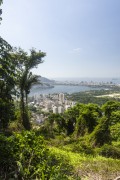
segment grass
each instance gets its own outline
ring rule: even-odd
[[[116,178],[116,177],[120,175],[120,160],[110,158],[106,158],[101,156],[96,156],[94,157],[90,155],[86,155],[72,152],[68,150],[67,151],[62,149],[60,149],[56,147],[49,147],[49,149],[52,153],[57,155],[58,157],[61,156],[62,156],[68,159],[70,163],[74,168],[74,171],[77,176],[81,177],[82,180],[112,180]]]

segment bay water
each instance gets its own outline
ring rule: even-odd
[[[32,88],[30,93],[29,96],[37,95],[42,94],[47,94],[62,93],[66,93],[73,94],[71,93],[81,92],[93,90],[97,90],[104,89],[103,87],[96,87],[98,86],[94,87],[87,86],[75,85],[54,85],[54,87],[50,88],[42,88],[38,86],[39,87],[33,88]],[[120,84],[120,77],[119,79],[117,78],[78,78],[74,79],[76,78],[70,79],[65,78],[67,79],[63,78],[65,79],[58,79],[59,81],[64,82],[66,81],[71,82],[78,82],[82,81],[91,82],[89,81],[98,82],[112,82],[114,84]],[[55,80],[57,80],[56,78]]]

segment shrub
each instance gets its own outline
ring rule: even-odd
[[[120,141],[120,123],[119,122],[115,124],[110,127],[111,136],[113,140],[118,141]]]
[[[88,154],[92,154],[93,156],[94,152],[94,151],[92,147],[84,142],[80,142],[80,143],[77,144],[77,143],[73,145],[72,151],[74,152]]]
[[[69,164],[68,160],[64,160],[64,162],[62,157],[58,157],[54,154],[51,153],[46,147],[44,139],[40,136],[36,136],[35,132],[29,132],[25,131],[20,134],[21,133],[16,133],[12,136],[8,137],[8,138],[3,135],[0,136],[0,178],[3,179],[11,179],[9,178],[18,179],[50,179],[54,180],[61,179],[67,179],[70,174],[71,176],[72,168]]]
[[[89,140],[93,147],[100,147],[107,143],[110,144],[111,142],[111,136],[110,132],[109,119],[105,117],[102,117],[100,120],[99,124],[96,126],[94,130],[91,134]]]
[[[108,157],[120,159],[120,148],[114,147],[115,146],[105,144],[105,145],[100,148],[98,153],[100,154],[98,155],[101,155],[105,157],[110,158]]]

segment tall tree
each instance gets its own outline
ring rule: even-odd
[[[38,51],[38,53],[35,49],[31,49],[29,54],[23,50],[18,48],[14,54],[14,55],[18,69],[17,71],[18,73],[17,85],[19,90],[20,96],[20,103],[21,117],[23,125],[26,128],[24,129],[30,130],[30,124],[28,115],[27,104],[27,97],[30,92],[31,87],[34,83],[38,83],[39,78],[38,77],[40,76],[34,75],[33,75],[31,71],[32,69],[37,67],[39,64],[43,62],[42,58],[46,55],[44,52]]]
[[[1,37],[0,40],[0,117],[1,123],[0,121],[0,126],[2,129],[6,128],[9,122],[13,117],[14,112],[13,111],[13,99],[12,95],[14,94],[15,80],[15,73],[14,69],[15,69],[14,63],[11,56],[12,47],[4,40]]]
[[[7,126],[10,120],[14,119],[13,118],[14,111],[13,110],[13,102],[12,95],[14,91],[13,92],[15,85],[15,80],[14,75],[15,75],[14,71],[15,67],[13,60],[11,56],[12,48],[1,36],[0,38],[0,129],[4,129],[8,127]],[[1,8],[0,11],[0,17],[2,13],[2,12]],[[0,0],[0,6],[2,2],[1,0]],[[2,20],[1,16],[0,18],[0,22]]]

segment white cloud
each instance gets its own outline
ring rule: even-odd
[[[82,52],[82,48],[75,48],[71,50],[70,53],[80,54]]]

